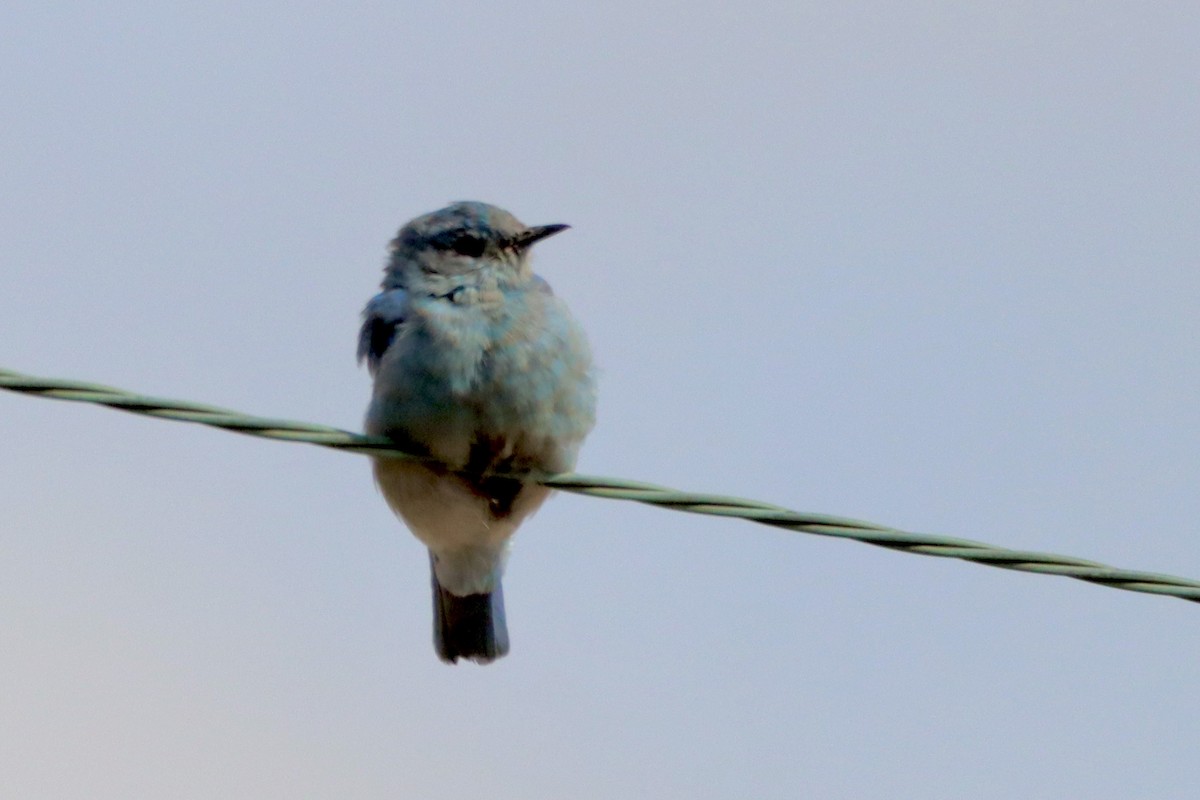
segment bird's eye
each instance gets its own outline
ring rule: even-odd
[[[450,242],[450,249],[461,255],[469,257],[478,257],[482,256],[486,248],[486,242],[480,237],[470,234],[460,234]]]

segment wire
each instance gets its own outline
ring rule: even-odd
[[[635,481],[570,473],[553,475],[524,474],[519,477],[564,491],[600,498],[627,500],[690,513],[737,518],[792,531],[852,540],[909,553],[964,560],[984,565],[1032,573],[1062,576],[1119,589],[1174,597],[1200,603],[1200,581],[1168,575],[1121,569],[1093,561],[1047,553],[1012,550],[970,540],[910,532],[849,518],[799,512],[747,499],[687,492]],[[432,461],[426,457],[404,452],[388,439],[366,436],[327,426],[251,416],[234,411],[190,402],[150,397],[91,383],[35,377],[0,368],[0,388],[34,396],[95,404],[142,415],[199,424],[263,438],[309,444],[373,456]]]

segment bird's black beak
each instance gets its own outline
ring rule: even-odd
[[[549,224],[551,225],[535,226],[530,228],[515,237],[515,243],[517,247],[526,248],[539,241],[569,228],[570,226],[566,224]]]

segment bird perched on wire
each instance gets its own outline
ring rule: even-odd
[[[509,646],[500,585],[510,539],[523,520],[539,508],[550,492],[546,487],[512,476],[532,471],[555,473],[573,469],[579,447],[594,423],[595,387],[590,352],[584,332],[546,282],[531,271],[530,246],[569,227],[565,225],[526,226],[505,210],[481,202],[460,202],[409,221],[392,241],[381,292],[367,303],[357,351],[375,379],[365,423],[367,433],[391,438],[406,450],[433,458],[433,462],[375,458],[374,478],[392,509],[429,549],[432,573],[435,647],[440,658],[453,664],[459,657],[485,664],[505,654]]]

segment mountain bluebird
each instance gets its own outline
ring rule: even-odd
[[[595,389],[589,348],[582,329],[546,282],[531,271],[528,252],[533,244],[569,227],[561,224],[527,227],[503,209],[477,202],[461,202],[409,221],[392,241],[381,292],[364,309],[358,351],[375,380],[365,423],[367,433],[391,438],[407,450],[430,457],[437,463],[383,458],[374,460],[374,476],[390,507],[429,549],[432,573],[435,649],[442,660],[453,664],[459,657],[486,664],[509,651],[500,585],[509,541],[521,522],[542,504],[550,490],[510,476],[530,471],[553,473],[572,470],[580,445],[594,423]]]

